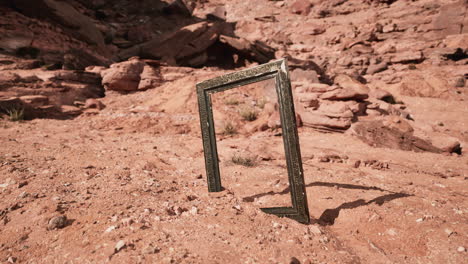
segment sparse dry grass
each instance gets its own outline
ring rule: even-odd
[[[242,156],[238,154],[236,154],[232,156],[231,161],[235,164],[247,167],[254,167],[256,164],[255,160],[253,157],[247,156]]]
[[[245,109],[241,109],[240,112],[239,112],[243,120],[248,121],[253,121],[257,119],[258,113],[255,109],[251,108],[243,108]]]
[[[237,129],[234,123],[230,121],[228,121],[224,124],[223,133],[225,135],[232,135],[237,134]]]
[[[256,104],[258,108],[259,107],[261,109],[263,109],[265,105],[268,101],[266,98],[262,98],[258,100],[257,100]]]
[[[225,98],[224,103],[227,105],[238,105],[242,102],[237,98],[234,97],[230,97],[226,99]]]

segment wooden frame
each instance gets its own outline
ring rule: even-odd
[[[292,207],[284,207],[262,208],[262,211],[282,217],[288,217],[306,224],[310,222],[301,156],[291,87],[286,59],[282,59],[244,70],[228,74],[204,81],[196,85],[199,108],[200,120],[209,193],[222,191],[215,131],[211,98],[211,94],[224,91],[245,85],[273,78],[275,79],[281,120],[285,152],[292,203]]]

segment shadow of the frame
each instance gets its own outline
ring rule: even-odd
[[[311,221],[319,224],[324,226],[329,225],[333,225],[339,214],[342,209],[352,209],[357,208],[362,206],[366,206],[374,203],[378,205],[382,205],[387,202],[397,199],[412,196],[412,195],[404,193],[397,193],[377,187],[373,186],[366,186],[351,184],[347,184],[327,182],[313,182],[306,185],[306,187],[320,186],[325,187],[330,187],[334,188],[336,187],[348,189],[367,190],[374,190],[384,192],[390,192],[390,194],[386,194],[375,198],[366,202],[364,199],[360,199],[350,202],[346,202],[335,208],[326,209],[319,218]],[[258,194],[242,198],[244,202],[253,202],[257,198],[259,198],[270,195],[282,195],[290,193],[290,188],[288,187],[283,190],[278,192],[271,191],[266,193]]]
[[[352,202],[346,202],[335,208],[330,209],[326,209],[318,219],[317,223],[321,225],[333,225],[338,217],[341,210],[344,209],[352,209],[360,207],[369,205],[373,203],[380,205],[382,205],[387,202],[397,199],[412,196],[412,195],[404,193],[392,193],[390,194],[382,195],[366,202],[364,199],[359,199]]]

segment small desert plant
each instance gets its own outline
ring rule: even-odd
[[[252,167],[256,165],[255,160],[253,157],[247,156],[243,156],[236,154],[233,156],[232,156],[231,160],[234,164],[241,165],[247,167]]]
[[[227,105],[236,105],[240,104],[240,102],[237,98],[233,97],[228,97],[230,98],[225,99],[224,103]]]
[[[256,103],[256,105],[261,109],[263,109],[266,103],[267,103],[267,99],[266,98],[263,98],[259,99]]]
[[[20,121],[24,120],[24,108],[20,107],[11,107],[13,108],[4,109],[4,112],[7,114],[10,121]]]
[[[226,121],[224,125],[223,134],[228,135],[232,135],[237,134],[237,129],[235,125],[230,121]]]
[[[241,117],[246,121],[253,121],[257,119],[258,113],[255,109],[251,108],[245,108],[240,111],[240,113]]]

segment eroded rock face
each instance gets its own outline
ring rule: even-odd
[[[468,6],[468,2],[465,0],[460,0],[460,1],[442,6],[438,15],[433,21],[433,29],[436,30],[441,37],[444,37],[448,35],[457,34],[468,33],[468,20],[466,20],[466,14]]]
[[[316,83],[292,82],[296,87],[295,91],[296,109],[304,125],[310,127],[337,130],[345,130],[349,128],[358,115],[363,115],[365,111],[366,105],[362,102],[369,97],[367,92],[369,88],[351,77],[347,75],[342,74],[335,77],[335,85],[331,86],[323,83]]]
[[[274,50],[263,43],[259,41],[249,41],[245,39],[232,36],[230,24],[221,21],[213,22],[204,21],[199,23],[191,24],[164,36],[160,39],[155,39],[141,44],[123,51],[119,53],[119,59],[125,59],[131,56],[140,56],[145,58],[158,59],[170,65],[177,65],[199,67],[203,65],[212,63],[210,59],[221,60],[214,63],[223,67],[227,60],[234,66],[243,58],[262,63],[264,63],[274,58]],[[239,56],[233,59],[234,54]]]
[[[24,119],[29,119],[41,117],[62,118],[66,117],[61,109],[63,105],[71,106],[76,102],[83,102],[89,98],[95,98],[104,97],[104,89],[101,84],[101,78],[99,74],[91,72],[79,71],[58,70],[50,71],[42,68],[32,67],[33,69],[25,70],[23,66],[29,66],[34,65],[34,60],[29,60],[23,61],[16,58],[6,56],[5,60],[10,61],[5,66],[1,67],[0,82],[0,98],[2,98],[3,112],[14,110],[22,110],[24,115]],[[82,111],[78,108],[78,112]]]
[[[79,38],[91,44],[96,45],[102,48],[104,47],[104,39],[101,33],[97,28],[94,22],[87,16],[78,11],[72,6],[66,2],[53,0],[12,0],[14,6],[28,16],[42,18],[50,18],[62,25],[73,34],[74,34]]]
[[[4,72],[3,78],[1,96],[13,96],[17,97],[24,96],[33,96],[40,95],[47,96],[52,104],[71,104],[76,100],[86,100],[86,98],[96,98],[104,96],[104,90],[100,84],[101,78],[98,74],[85,72],[76,72],[60,70],[56,71],[44,71],[39,69],[31,72],[18,72],[12,71],[8,72]]]

